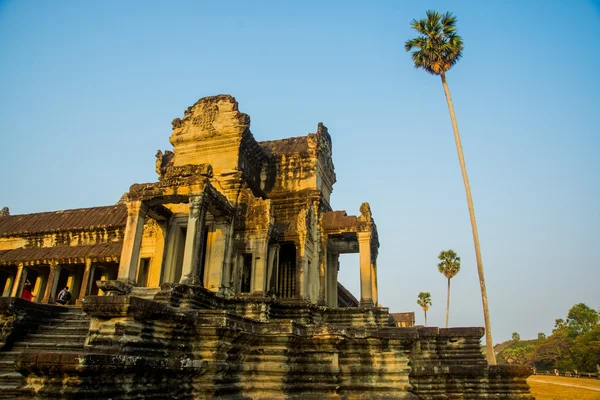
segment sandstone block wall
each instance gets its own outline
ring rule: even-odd
[[[207,290],[183,285],[166,284],[153,301],[130,296],[90,296],[85,298],[84,309],[92,319],[83,353],[24,353],[18,364],[18,370],[28,378],[22,392],[35,399],[64,398],[116,399],[165,398],[189,399],[216,398],[291,399],[371,399],[375,398],[406,399],[531,399],[525,380],[530,371],[522,368],[489,368],[480,350],[481,328],[395,328],[386,309],[376,308],[338,309],[318,306],[299,299],[282,302],[266,297],[242,297],[222,298]]]

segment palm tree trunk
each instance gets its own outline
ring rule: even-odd
[[[446,328],[448,328],[449,314],[450,296],[450,278],[448,278],[448,286],[447,297],[447,301],[446,320]]]
[[[493,347],[492,335],[488,305],[487,293],[486,288],[477,227],[470,187],[468,177],[464,160],[460,138],[452,101],[445,74],[441,74],[441,78],[448,106],[454,133],[455,140],[465,188],[470,218],[475,249],[477,266],[480,284],[486,334],[486,354],[489,365],[496,365],[496,359]]]
[[[425,310],[424,309],[425,321],[425,326],[427,326],[427,315]]]

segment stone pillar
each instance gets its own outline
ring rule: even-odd
[[[118,275],[119,280],[132,284],[136,283],[137,268],[139,263],[140,251],[144,225],[144,221],[148,207],[141,201],[130,201],[126,203],[127,207],[128,213],[120,261]]]
[[[41,302],[43,298],[45,291],[45,287],[47,284],[47,276],[41,274],[40,273],[36,279],[36,281],[34,287],[36,292],[33,299],[34,302]]]
[[[374,261],[371,264],[371,275],[372,293],[372,297],[374,305],[377,306],[378,304],[378,300],[377,279],[377,267],[376,260],[372,260]]]
[[[191,285],[199,285],[203,282],[200,276],[199,276],[202,260],[206,219],[207,205],[205,201],[204,194],[190,196],[190,207],[186,237],[181,279],[179,283]]]
[[[215,221],[215,228],[213,238],[210,261],[207,258],[207,263],[205,266],[207,279],[205,286],[208,289],[212,291],[218,291],[222,285],[224,274],[225,260],[227,247],[226,245],[228,240],[230,225],[229,221],[222,218],[220,218]]]
[[[44,297],[42,300],[43,303],[49,303],[54,301],[54,297],[57,287],[61,268],[56,261],[50,261],[50,270],[47,283],[45,292]]]
[[[8,276],[6,282],[2,296],[5,297],[10,297],[15,280],[15,275],[12,274]]]
[[[17,269],[16,275],[11,292],[11,297],[20,297],[23,285],[26,279],[27,273],[23,263],[19,263]]]
[[[304,251],[304,246],[296,245],[296,294],[295,292],[296,297],[306,298],[306,284],[307,274],[305,262]]]
[[[161,282],[174,282],[177,256],[178,240],[178,235],[181,229],[179,225],[171,218],[168,224],[166,239],[162,275]]]
[[[81,301],[88,293],[90,289],[90,286],[93,275],[92,260],[89,258],[85,258],[85,267],[81,283],[81,287],[80,292],[78,297],[78,301]]]
[[[166,240],[168,227],[168,223],[166,220],[156,221],[159,228],[156,232],[154,252],[149,262],[147,275],[146,286],[149,287],[159,287],[161,283],[162,271],[164,267],[164,262],[166,246]]]
[[[327,263],[327,302],[328,306],[333,307],[337,307],[338,303],[337,302],[338,298],[337,287],[338,263],[338,259],[339,255],[330,251],[328,252]]]
[[[277,280],[276,280],[278,265],[278,256],[280,245],[278,244],[274,244],[269,247],[268,256],[267,275],[266,288],[267,292],[277,289]]]
[[[258,244],[255,248],[255,253],[253,253],[254,260],[253,261],[253,266],[251,284],[251,293],[265,293],[268,256],[268,241],[266,233],[258,239]]]
[[[235,290],[232,287],[232,281],[233,269],[235,262],[233,255],[233,247],[234,223],[233,218],[229,222],[226,239],[222,281],[221,282],[221,292],[226,295],[230,294]]]
[[[319,254],[319,294],[318,303],[322,305],[328,304],[327,301],[328,282],[329,278],[327,272],[328,257],[327,240],[321,241],[321,246]]]
[[[358,232],[357,234],[359,243],[360,263],[360,305],[366,307],[373,306],[372,286],[371,267],[371,232]]]

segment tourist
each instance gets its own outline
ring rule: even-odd
[[[24,286],[21,298],[31,301],[33,299],[32,286],[28,279]]]
[[[66,285],[59,293],[57,298],[56,303],[63,305],[67,304],[70,300],[71,298],[71,294],[68,289],[70,288]]]
[[[559,375],[559,373],[558,369],[555,369],[554,372],[556,377],[560,376]]]

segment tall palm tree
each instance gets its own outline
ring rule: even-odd
[[[425,326],[427,326],[427,312],[429,308],[432,304],[431,300],[431,296],[429,292],[419,292],[418,297],[417,304],[422,307],[424,311],[425,321]]]
[[[443,15],[435,11],[426,11],[426,18],[421,20],[413,20],[410,25],[418,32],[419,36],[406,42],[405,47],[406,51],[417,49],[411,53],[415,68],[421,68],[431,74],[440,76],[447,101],[465,188],[472,229],[481,292],[486,334],[487,363],[495,366],[496,362],[493,346],[492,335],[484,273],[474,208],[457,124],[451,97],[446,78],[447,71],[459,61],[462,55],[463,45],[462,38],[457,34],[456,23],[457,19],[452,13],[447,12]]]
[[[439,272],[443,274],[448,280],[447,302],[446,319],[446,328],[448,328],[449,315],[450,299],[450,281],[460,270],[460,259],[454,251],[450,249],[446,251],[441,251],[438,257],[440,261],[438,268]]]

